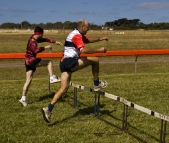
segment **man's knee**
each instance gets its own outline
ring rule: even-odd
[[[97,64],[98,62],[99,64],[99,58],[97,57],[88,57],[88,60],[92,61],[92,62]]]
[[[66,87],[61,87],[60,90],[61,94],[62,94],[66,93],[69,87],[70,86]]]
[[[45,66],[52,65],[52,64],[51,60],[41,60],[41,62],[36,66]]]
[[[32,78],[31,76],[30,78],[28,78],[26,79],[25,86],[29,86],[31,84]]]
[[[95,57],[95,62],[98,63],[99,63],[99,58]]]
[[[49,59],[48,64],[52,64],[52,61],[50,60]]]

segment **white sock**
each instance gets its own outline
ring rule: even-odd
[[[24,101],[26,101],[26,96],[22,96],[21,100]]]

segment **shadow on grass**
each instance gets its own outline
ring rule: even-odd
[[[78,110],[75,114],[69,117],[62,119],[64,120],[54,122],[54,123],[47,125],[49,126],[53,126],[63,122],[67,120],[71,120],[70,119],[78,117],[80,115],[84,115],[88,114],[94,116],[95,116],[94,107],[95,106],[90,107],[80,108],[80,106],[86,106],[85,104],[81,103],[79,103],[80,105],[76,107],[74,107],[75,106],[71,103],[65,100],[65,97],[67,97],[67,95],[64,95],[64,99],[62,98],[61,100],[66,103],[67,103],[73,107],[79,109]],[[116,118],[116,117],[111,115],[111,113],[117,111],[115,110],[110,111],[106,110],[102,110],[104,111],[100,111],[100,116],[101,114],[104,115],[108,115],[112,117],[113,119],[121,121],[120,119]],[[98,107],[101,108],[102,108],[106,105],[104,104],[102,104]]]
[[[85,104],[80,102],[78,103],[79,105],[78,107],[74,107],[72,98],[71,97],[72,102],[73,103],[71,103],[67,101],[66,102],[66,97],[69,97],[65,94],[60,101],[65,102],[72,106],[73,107],[78,109],[78,111],[73,115],[69,117],[65,118],[60,121],[56,121],[51,124],[48,124],[49,127],[51,127],[63,122],[65,122],[67,120],[73,119],[78,117],[80,115],[84,115],[88,114],[94,116],[95,116],[94,113],[94,106],[90,107],[84,107],[84,106],[88,106],[86,105]],[[116,117],[111,114],[115,112],[118,110],[101,110],[100,112],[99,110],[99,115],[98,117],[96,116],[98,119],[103,121],[108,124],[121,130],[122,132],[122,122],[123,120]],[[130,130],[127,130],[130,128],[134,129],[136,132],[131,133],[133,134],[128,133],[135,138],[137,138],[139,140],[144,142],[144,138],[143,140],[138,136],[141,134],[143,134],[157,141],[159,141],[159,139],[158,139],[154,136],[141,130],[140,129],[133,126],[129,123],[127,123],[127,128],[129,128],[126,130],[130,132]],[[109,121],[104,119],[103,117],[102,119],[102,115],[106,115],[110,117],[111,117],[112,120],[120,121],[121,123],[121,127],[118,127],[120,126],[114,124]],[[100,104],[99,106],[100,110],[102,108],[104,108],[105,104]],[[80,108],[82,105],[84,108]],[[81,120],[77,119],[75,119],[79,121]],[[101,134],[105,134],[106,133],[101,133]],[[99,135],[100,136],[100,132]],[[118,133],[119,135],[119,132]]]
[[[54,97],[55,93],[56,92],[50,92],[50,93],[43,96],[39,98],[38,102],[41,102],[42,101],[50,98],[51,99]],[[57,101],[60,102],[64,102],[62,98],[61,98]]]
[[[151,138],[157,141],[157,142],[161,141],[152,135],[147,133],[146,132],[139,129],[134,126],[132,126],[129,122],[128,124],[128,129],[131,128],[137,131],[141,134],[143,134],[150,137]]]
[[[69,96],[70,95],[65,94],[57,101],[59,102],[63,102],[67,103],[73,107],[78,109],[78,111],[73,115],[63,119],[59,121],[56,121],[50,124],[47,125],[50,127],[55,126],[60,123],[64,122],[68,120],[77,118],[80,115],[84,115],[88,114],[94,116],[95,112],[94,105],[91,107],[85,107],[88,106],[81,102],[78,102],[79,105],[76,107],[74,107],[74,103],[73,102],[74,98]],[[103,104],[100,104],[99,107],[99,116],[97,118],[112,126],[117,128],[121,130],[122,130],[122,128],[109,121],[105,120],[102,116],[107,115],[105,116],[109,116],[112,120],[120,121],[122,123],[123,120],[116,117],[111,114],[117,111],[118,110],[104,110],[102,109],[107,105]],[[150,137],[151,138],[157,141],[159,141],[159,139],[158,139],[152,135],[147,133],[144,131],[140,130],[140,129],[133,126],[129,123],[127,123],[127,130],[130,132],[128,129],[131,128],[135,130],[138,134],[143,134]],[[48,94],[44,95],[44,96],[39,98],[39,102],[47,99],[50,98],[52,99],[54,97],[55,93],[56,92],[51,92]],[[73,92],[69,92],[69,94],[73,94]],[[134,138],[135,136],[134,134],[134,136],[132,135]],[[69,101],[66,100],[70,99],[69,100]],[[78,120],[80,119],[75,119]],[[71,104],[70,102],[71,100]],[[100,110],[101,108],[102,110]],[[120,125],[122,126],[122,124]]]

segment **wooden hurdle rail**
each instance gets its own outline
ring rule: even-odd
[[[82,85],[75,84],[71,82],[70,85],[70,86],[74,87],[74,104],[73,104],[76,109],[78,106],[78,94],[77,89],[79,89],[91,92],[95,94],[94,99],[94,116],[100,118],[99,115],[100,115],[99,113],[100,97],[101,95],[108,98],[115,100],[124,104],[123,113],[122,122],[122,126],[121,128],[115,125],[113,125],[119,128],[123,131],[135,137],[139,140],[145,143],[147,143],[149,142],[136,135],[132,133],[127,130],[128,126],[127,128],[128,121],[127,123],[128,111],[128,107],[131,107],[147,114],[155,117],[159,119],[161,119],[160,136],[159,142],[161,143],[165,143],[166,135],[167,134],[166,130],[167,122],[169,122],[169,116],[159,113],[141,106],[133,103],[121,97],[105,92],[100,91],[96,92],[92,88],[86,87]],[[108,122],[109,124],[113,124],[107,121],[105,122]],[[102,120],[106,121],[103,119],[102,119]]]

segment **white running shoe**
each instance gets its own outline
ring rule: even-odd
[[[42,111],[41,109],[43,116],[44,120],[48,123],[50,123],[51,114],[52,114],[48,109],[48,107],[44,107],[46,108],[42,108]]]
[[[94,91],[98,91],[102,88],[103,88],[107,87],[107,82],[105,81],[99,81],[99,85],[97,86],[94,85]]]
[[[23,106],[27,106],[27,102],[22,100],[21,98],[19,101]]]
[[[50,78],[50,83],[60,82],[61,81],[60,77],[58,77],[54,75],[51,77]]]

